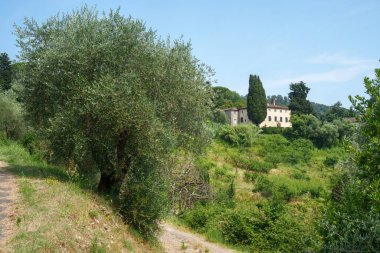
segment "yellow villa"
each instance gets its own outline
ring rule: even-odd
[[[275,100],[273,100],[272,103],[267,105],[267,115],[264,121],[260,125],[260,127],[290,127],[292,126],[290,122],[291,111],[288,107],[284,106],[279,106],[275,104]],[[224,110],[232,126],[235,126],[239,124],[249,123],[249,121],[246,108],[228,108]]]

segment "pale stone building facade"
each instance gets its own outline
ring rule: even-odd
[[[288,107],[275,105],[275,100],[272,103],[267,105],[267,115],[264,121],[260,125],[260,127],[291,127],[290,120],[291,112]],[[248,118],[247,112],[247,108],[228,108],[224,110],[232,126],[234,126],[250,122]]]

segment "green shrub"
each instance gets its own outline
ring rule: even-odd
[[[289,178],[288,176],[280,175],[275,175],[270,177],[266,176],[259,176],[255,181],[255,186],[252,192],[261,192],[262,195],[266,197],[273,197],[281,199],[288,201],[295,197],[308,193],[314,198],[319,198],[324,191],[322,186],[319,182],[302,180]]]
[[[316,129],[314,141],[317,147],[322,148],[331,147],[335,145],[338,141],[339,136],[338,127],[335,125],[331,123],[324,123],[322,126]]]
[[[24,114],[20,103],[16,99],[16,94],[10,91],[0,93],[0,131],[9,139],[15,140],[19,139],[22,135],[25,129]]]
[[[287,134],[291,129],[292,128],[275,127],[263,127],[262,129],[262,133],[265,134],[280,134],[286,136]]]
[[[250,167],[249,170],[259,172],[268,173],[270,170],[272,166],[270,163],[266,162],[262,162],[255,160],[253,161],[252,162]]]
[[[285,156],[285,161],[290,164],[302,162],[306,162],[310,161],[312,154],[312,150],[314,149],[313,144],[310,140],[304,139],[297,139],[293,141],[292,141],[288,150],[288,151]]]
[[[300,221],[306,217],[299,217],[295,216],[291,213],[287,213],[278,217],[271,225],[266,231],[267,250],[270,252],[315,252],[319,248],[320,240],[317,233],[316,229],[311,226]]]
[[[127,175],[120,189],[119,197],[120,201],[120,211],[125,221],[130,224],[140,232],[145,237],[153,236],[158,227],[158,223],[166,213],[168,206],[168,198],[166,190],[166,183],[159,174],[157,170],[156,165],[149,162],[144,163],[140,161],[141,164],[133,164],[130,171]]]
[[[272,164],[273,167],[275,167],[280,163],[286,163],[293,164],[302,162],[306,162],[310,161],[312,154],[313,148],[314,150],[313,144],[310,140],[304,139],[296,139],[292,141],[287,140],[284,136],[278,135],[269,135],[264,142],[260,143],[261,148],[259,150],[260,155],[263,156],[265,161]]]
[[[215,162],[209,159],[203,158],[204,157],[197,159],[196,162],[196,166],[200,168],[202,168],[208,171],[216,166]]]
[[[223,110],[218,110],[214,112],[213,111],[212,120],[214,122],[220,124],[228,124],[229,122],[229,120],[226,114]]]
[[[305,174],[307,173],[298,170],[296,171],[294,171],[291,176],[292,176],[292,178],[301,180],[305,180],[310,181],[310,177]]]
[[[339,192],[339,196],[329,201],[319,224],[320,231],[324,239],[324,244],[323,248],[324,252],[380,252],[380,217],[379,213],[380,209],[379,205],[380,187],[380,179],[372,185],[346,174],[344,179],[340,181],[337,188]],[[374,191],[372,196],[365,196],[368,192],[368,188]]]
[[[223,212],[223,208],[210,205],[202,206],[204,205],[197,205],[193,208],[188,210],[184,213],[181,216],[182,220],[189,226],[194,229],[201,232],[205,231],[207,225],[214,217],[222,212]]]
[[[250,157],[245,154],[245,153],[239,151],[237,152],[231,152],[229,156],[229,159],[232,164],[236,167],[247,170],[249,170],[254,160]]]
[[[227,194],[228,198],[232,200],[235,196],[236,192],[236,186],[234,180],[232,180],[229,185],[228,189],[227,190]]]
[[[214,174],[217,179],[221,179],[220,180],[229,182],[230,181],[236,177],[235,172],[234,174],[233,169],[231,166],[227,165],[223,165],[222,167],[216,167],[214,171]]]
[[[244,245],[249,245],[258,241],[263,241],[264,234],[259,231],[265,229],[269,225],[268,221],[258,209],[240,209],[238,210],[229,210],[227,211],[219,217],[220,221],[220,230],[223,235],[225,241],[233,244]]]
[[[325,166],[330,167],[334,167],[337,163],[339,160],[339,158],[335,156],[327,156],[323,163],[324,163]]]
[[[231,145],[236,146],[249,147],[252,145],[253,141],[256,137],[261,131],[259,127],[252,125],[254,124],[239,124],[241,125],[234,126],[226,125],[221,128],[219,134],[220,138]]]
[[[268,179],[268,177],[264,176],[257,176],[255,182],[255,188],[254,186],[253,192],[260,192],[264,197],[268,197],[272,196],[274,188],[274,186],[273,182]]]
[[[247,182],[254,182],[259,174],[258,174],[254,172],[249,171],[245,171],[244,174],[244,180]]]

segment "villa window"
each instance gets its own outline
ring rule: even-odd
[[[282,122],[282,117],[280,117],[280,122]]]
[[[274,119],[275,122],[277,122],[277,116],[275,116]]]
[[[241,118],[241,123],[243,123],[244,122],[244,118],[242,116]]]
[[[288,117],[285,117],[285,122],[288,122]]]
[[[271,121],[271,116],[268,116],[268,121]]]
[[[274,112],[276,112],[276,109],[274,109]]]
[[[282,110],[280,108],[280,113],[282,113]]]

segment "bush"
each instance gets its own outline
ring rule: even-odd
[[[229,159],[233,166],[243,169],[248,170],[250,169],[251,165],[254,161],[253,158],[248,156],[244,153],[239,150],[238,152],[233,152],[229,155]]]
[[[305,180],[309,181],[310,179],[310,177],[305,174],[306,173],[298,170],[296,171],[294,171],[291,176],[292,176],[292,178],[300,180]]]
[[[263,127],[262,129],[262,133],[265,134],[281,134],[283,133],[285,128],[277,127]]]
[[[254,172],[249,171],[245,171],[244,174],[244,180],[247,182],[254,182],[258,176],[260,174],[258,174]]]
[[[221,180],[229,182],[236,177],[235,172],[234,174],[233,169],[231,166],[227,165],[223,165],[222,167],[216,167],[214,171],[214,173],[215,177]]]
[[[259,176],[255,181],[255,186],[252,192],[261,192],[263,196],[267,197],[278,198],[283,200],[288,201],[295,197],[305,194],[310,193],[311,197],[316,198],[320,197],[324,190],[321,184],[315,181],[311,182],[306,180],[292,179],[287,176],[281,175],[275,175],[270,177],[266,176]]]
[[[264,139],[267,140],[260,143],[261,147],[259,152],[264,158],[267,163],[271,163],[275,168],[280,162],[293,164],[301,162],[307,162],[311,159],[313,147],[313,143],[309,140],[300,138],[290,141],[280,135],[271,135]]]
[[[255,182],[255,186],[253,190],[253,192],[260,192],[264,197],[268,197],[272,196],[274,188],[274,184],[267,178],[269,177],[261,176],[257,176]]]
[[[338,140],[339,136],[338,127],[331,123],[326,123],[317,129],[316,129],[314,141],[315,145],[320,148],[331,147],[337,143],[339,139]]]
[[[306,162],[310,161],[312,154],[313,147],[313,143],[309,140],[305,139],[297,139],[293,141],[292,141],[289,147],[285,153],[284,158],[285,162],[292,164],[302,162]]]
[[[272,167],[272,165],[270,163],[266,162],[262,162],[255,160],[253,162],[252,160],[251,167],[250,165],[249,170],[259,172],[268,173]]]
[[[336,165],[339,160],[339,158],[335,156],[327,156],[324,161],[325,162],[323,162],[325,166],[330,167],[334,167]]]
[[[120,189],[119,197],[120,201],[120,211],[125,221],[130,224],[140,232],[145,237],[153,236],[158,227],[158,223],[166,213],[168,205],[167,206],[168,198],[166,188],[166,182],[164,182],[153,164],[146,164],[132,165],[130,172],[127,175]]]
[[[0,93],[0,132],[3,132],[8,139],[16,140],[20,138],[23,133],[25,128],[24,117],[23,111],[21,107],[21,104],[16,101],[16,95],[11,90],[6,92]]]
[[[318,248],[320,243],[317,232],[310,224],[305,224],[305,222],[299,222],[306,217],[298,217],[291,213],[287,213],[280,216],[274,221],[270,227],[266,232],[266,239],[268,243],[267,250],[270,252],[315,252]]]
[[[338,252],[380,252],[380,218],[378,201],[370,201],[370,197],[366,196],[368,187],[374,189],[374,196],[380,196],[380,192],[379,188],[380,180],[371,185],[359,179],[346,175],[344,179],[337,184],[339,191],[339,197],[329,201],[319,225],[320,231],[324,238],[324,245],[323,250],[326,252],[340,251]],[[373,202],[374,207],[370,207]]]
[[[257,135],[261,132],[260,128],[251,124],[240,124],[242,125],[233,126],[227,125],[221,128],[219,135],[222,140],[223,140],[231,145],[236,146],[249,147],[251,146],[253,141]]]
[[[224,211],[222,207],[218,207],[210,205],[205,206],[201,205],[198,205],[193,208],[189,210],[186,211],[181,217],[186,224],[192,228],[198,231],[202,232],[206,230],[206,227],[209,222],[217,215]]]
[[[212,118],[213,122],[220,124],[223,124],[224,125],[229,123],[229,120],[227,116],[223,110],[218,110],[213,113],[213,117]]]
[[[264,234],[259,231],[266,228],[269,224],[263,213],[256,209],[239,209],[237,210],[229,210],[220,216],[220,230],[223,235],[225,241],[233,244],[244,245],[249,245],[253,243],[257,243],[259,241],[263,241]]]

